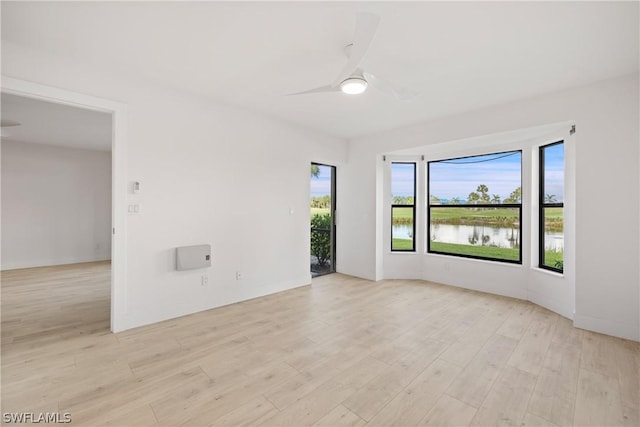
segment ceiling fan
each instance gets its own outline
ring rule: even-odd
[[[380,21],[380,16],[370,13],[360,13],[358,16],[354,38],[352,43],[345,46],[345,53],[348,59],[346,64],[331,84],[303,91],[290,94],[288,95],[300,95],[316,93],[337,92],[341,92],[352,95],[363,93],[369,85],[400,100],[410,100],[417,96],[415,93],[404,90],[397,90],[388,82],[370,73],[363,71],[359,66],[364,58],[374,37]]]

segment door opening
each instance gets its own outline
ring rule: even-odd
[[[336,256],[336,228],[335,223],[336,201],[336,189],[335,166],[312,163],[310,177],[310,211],[311,225],[310,252],[310,262],[312,277],[336,272],[335,260]]]
[[[110,302],[110,328],[112,332],[116,332],[127,329],[126,320],[126,266],[124,254],[126,253],[126,215],[125,211],[127,190],[126,181],[126,149],[127,105],[102,98],[95,97],[59,88],[39,84],[9,77],[3,76],[2,81],[2,93],[25,97],[93,111],[107,113],[111,118],[111,149],[112,153],[111,168],[111,229],[110,233],[111,247],[110,283],[107,292]],[[104,246],[100,244],[98,250],[102,250]]]

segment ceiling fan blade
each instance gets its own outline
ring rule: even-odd
[[[339,88],[334,87],[330,85],[325,85],[327,86],[324,86],[312,89],[294,93],[287,94],[287,96],[301,95],[308,94],[317,93],[336,92],[340,92]]]
[[[380,16],[370,13],[362,13],[358,15],[355,33],[348,60],[334,82],[332,86],[336,86],[349,77],[357,69],[369,48],[377,30],[380,20]]]
[[[364,78],[368,81],[368,83],[377,89],[396,98],[397,99],[403,101],[409,101],[417,97],[419,95],[415,92],[404,89],[396,89],[395,87],[385,80],[377,77],[375,75],[368,73],[363,73]]]
[[[0,127],[5,127],[18,126],[22,123],[13,120],[5,119],[1,119]]]

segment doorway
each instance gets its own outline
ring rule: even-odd
[[[107,323],[112,332],[117,332],[126,328],[125,318],[126,308],[126,289],[125,260],[123,256],[126,246],[126,216],[124,208],[126,204],[125,162],[126,158],[126,125],[127,109],[125,104],[62,89],[8,77],[2,77],[2,96],[13,95],[35,101],[56,104],[62,107],[74,107],[88,113],[106,113],[109,119],[109,127],[111,159],[110,171],[111,175],[110,186],[111,208],[107,214],[111,220],[108,242],[104,244],[95,244],[93,251],[104,252],[106,245],[110,246],[110,254],[111,261],[108,266],[108,272],[106,293],[107,301]],[[3,110],[3,121],[8,118]],[[60,123],[56,118],[53,123]],[[78,182],[76,179],[69,182]]]
[[[311,220],[310,257],[310,264],[312,277],[336,272],[336,223],[335,219],[336,207],[336,167],[317,163],[311,163],[310,178],[310,216]]]

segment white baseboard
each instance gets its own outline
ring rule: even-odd
[[[616,322],[609,320],[576,314],[574,316],[574,326],[583,329],[604,334],[635,341],[640,341],[640,324],[629,324]]]
[[[110,255],[104,255],[102,256],[78,257],[73,257],[57,259],[18,261],[11,261],[7,262],[3,260],[0,270],[2,271],[19,269],[43,267],[81,263],[102,261],[106,261],[111,259]]]

